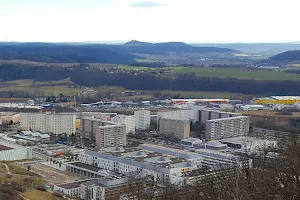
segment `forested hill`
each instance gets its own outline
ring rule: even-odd
[[[27,60],[41,62],[64,63],[105,63],[126,64],[135,63],[134,55],[126,52],[115,51],[106,47],[105,45],[78,45],[60,44],[38,43],[0,43],[0,60]]]
[[[181,42],[155,43],[150,43],[135,41],[131,41],[123,45],[114,45],[92,44],[52,43],[0,43],[0,60],[26,60],[39,62],[58,63],[100,63],[123,64],[131,64],[136,62],[134,58],[142,58],[133,54],[149,54],[164,55],[169,53],[173,53],[183,55],[183,56],[190,53],[195,54],[216,53],[239,53],[240,51],[225,48],[211,47],[194,47]]]
[[[211,47],[196,47],[186,44],[182,42],[177,42],[155,43],[149,43],[133,40],[129,42],[128,42],[123,45],[109,46],[113,49],[117,49],[131,53],[150,54],[166,54],[170,52],[183,53],[241,53],[240,51],[227,48]]]
[[[296,50],[292,51],[288,51],[278,54],[274,56],[269,59],[271,61],[281,62],[296,61],[300,61],[300,50]]]

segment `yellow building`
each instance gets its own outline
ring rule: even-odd
[[[270,97],[257,99],[254,101],[258,104],[283,104],[292,105],[298,102],[300,102],[300,96],[272,96]]]
[[[79,129],[80,127],[80,119],[76,119],[75,124],[76,129]]]

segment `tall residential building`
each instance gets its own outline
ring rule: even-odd
[[[179,139],[184,139],[189,137],[190,131],[190,123],[191,122],[187,121],[172,119],[167,119],[163,118],[159,120],[159,129],[160,133],[169,134],[171,134],[175,137]]]
[[[210,120],[206,121],[206,125],[205,138],[214,140],[215,139],[219,139],[232,137],[248,135],[249,129],[250,118],[247,116],[240,116],[236,117],[225,118]]]
[[[129,133],[133,133],[134,135],[135,131],[135,118],[134,116],[122,115],[118,115],[114,117],[110,120],[113,122],[120,124],[124,124],[126,127],[126,132],[127,134]]]
[[[199,121],[203,123],[206,123],[206,121],[215,119],[228,118],[240,116],[242,116],[242,114],[240,113],[236,113],[224,112],[216,110],[199,110]]]
[[[99,148],[111,147],[116,146],[126,146],[126,126],[124,125],[118,124],[120,125],[112,124],[101,126],[97,126],[96,128],[96,132],[95,136],[96,140],[96,146]]]
[[[150,111],[148,110],[140,110],[138,111],[134,111],[135,123],[135,128],[138,130],[145,130],[150,128]]]
[[[20,116],[20,128],[24,130],[28,130],[30,129],[44,133],[65,134],[75,134],[76,130],[76,118],[74,114],[60,114],[38,113],[21,113]]]
[[[164,112],[158,112],[157,115],[157,120],[160,120],[161,118],[170,119],[181,120],[188,121],[192,121],[194,123],[199,122],[199,111],[196,109],[189,109],[187,110],[184,109],[180,110]]]

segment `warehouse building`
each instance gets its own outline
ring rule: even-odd
[[[300,96],[273,96],[269,97],[266,97],[257,99],[254,101],[258,104],[285,104],[292,105],[296,103],[300,102]]]

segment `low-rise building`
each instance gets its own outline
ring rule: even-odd
[[[197,153],[176,149],[163,147],[156,145],[149,145],[145,144],[137,148],[132,148],[114,147],[103,149],[98,152],[87,150],[83,153],[79,154],[77,163],[66,163],[66,170],[69,172],[74,173],[88,177],[98,178],[99,177],[105,177],[107,173],[112,172],[126,175],[132,173],[132,172],[140,174],[144,176],[152,176],[155,178],[160,178],[160,180],[179,184],[183,182],[181,175],[189,171],[196,169],[201,166],[201,158]]]
[[[170,134],[173,136],[178,139],[184,139],[189,137],[190,131],[190,122],[181,120],[169,119],[161,118],[159,121],[159,132],[163,134]]]
[[[2,141],[0,141],[0,161],[11,161],[18,160],[31,159],[32,157],[32,149],[29,147],[20,146],[16,144],[13,144]]]

